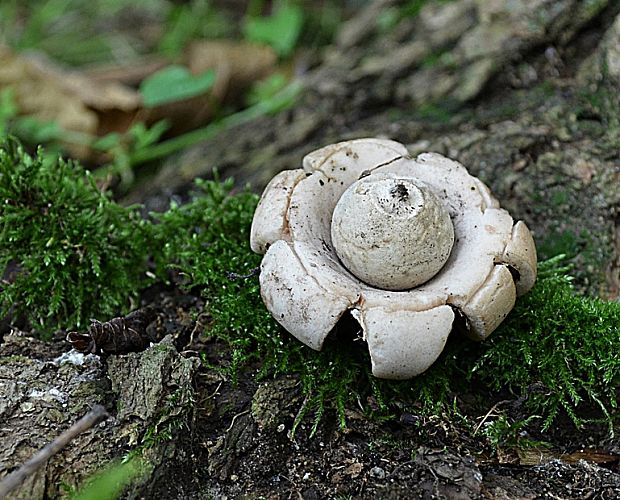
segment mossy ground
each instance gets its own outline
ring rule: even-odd
[[[208,369],[223,370],[232,381],[244,366],[258,366],[257,378],[266,380],[283,375],[298,376],[304,398],[294,428],[310,415],[314,431],[327,412],[334,412],[341,429],[347,427],[347,409],[358,404],[366,414],[384,421],[404,412],[424,416],[443,414],[467,418],[467,407],[479,409],[498,395],[519,401],[523,411],[518,415],[501,414],[487,430],[494,443],[515,436],[526,421],[547,430],[558,417],[568,416],[577,428],[593,418],[602,419],[613,430],[620,370],[620,304],[579,295],[573,290],[568,271],[557,257],[541,264],[537,286],[521,300],[493,337],[478,345],[453,334],[442,356],[425,374],[405,383],[373,379],[368,354],[362,342],[352,344],[351,324],[342,322],[321,353],[314,352],[293,339],[275,323],[261,301],[257,277],[250,272],[258,266],[261,258],[250,251],[248,243],[249,230],[257,196],[249,192],[232,192],[232,182],[198,181],[192,201],[182,206],[176,206],[148,221],[137,220],[135,208],[123,208],[104,195],[78,165],[62,162],[44,162],[41,155],[30,157],[12,140],[0,147],[2,166],[0,181],[3,203],[0,254],[2,266],[17,262],[16,277],[3,283],[3,309],[27,313],[35,330],[45,336],[54,327],[72,327],[89,316],[105,319],[126,309],[130,299],[155,277],[205,299],[203,338],[226,345],[230,356]]]

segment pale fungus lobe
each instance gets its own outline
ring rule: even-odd
[[[261,293],[268,310],[281,325],[310,348],[320,350],[326,337],[347,310],[359,323],[371,357],[373,374],[380,378],[405,379],[422,373],[438,358],[458,317],[470,339],[483,340],[500,324],[513,307],[517,296],[530,290],[536,279],[536,252],[532,236],[523,221],[514,222],[481,181],[470,175],[462,165],[438,154],[425,153],[412,160],[404,146],[390,140],[362,139],[334,144],[312,152],[303,159],[303,169],[280,172],[266,187],[255,213],[251,233],[251,249],[264,254],[260,275]]]

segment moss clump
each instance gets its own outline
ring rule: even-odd
[[[280,330],[262,305],[257,280],[249,282],[243,280],[235,281],[230,278],[230,273],[248,274],[260,264],[260,256],[253,254],[249,248],[249,229],[258,197],[250,192],[243,192],[231,197],[232,180],[224,183],[198,180],[192,202],[182,206],[174,206],[164,214],[158,215],[157,237],[161,250],[156,259],[159,274],[163,275],[166,268],[172,268],[178,271],[182,277],[182,284],[186,289],[198,288],[207,300],[208,311],[212,318],[209,328],[209,334],[228,342],[232,350],[232,361],[234,368],[253,357],[260,356],[255,341],[259,338],[266,343],[277,342]]]
[[[137,210],[120,207],[98,188],[89,174],[74,162],[44,158],[41,150],[34,156],[29,156],[15,140],[0,141],[0,270],[15,269],[11,276],[5,277],[0,303],[0,316],[4,317],[11,309],[14,315],[25,314],[29,320],[43,330],[78,327],[91,317],[107,317],[129,308],[131,300],[146,283],[145,275],[149,226],[143,222]]]
[[[146,258],[151,257],[162,280],[173,267],[181,278],[181,286],[206,298],[207,335],[228,347],[230,354],[229,373],[234,377],[241,366],[253,361],[260,365],[259,376],[297,374],[305,397],[297,422],[308,413],[314,414],[315,426],[327,410],[335,410],[341,425],[345,424],[345,406],[360,401],[372,401],[368,411],[384,418],[397,411],[432,414],[451,413],[459,394],[474,392],[483,398],[510,391],[525,401],[531,411],[543,417],[547,428],[562,410],[579,426],[584,420],[584,402],[598,406],[611,424],[617,401],[617,388],[620,377],[620,304],[575,294],[566,270],[556,258],[541,264],[539,281],[531,292],[519,300],[511,315],[487,341],[477,344],[453,334],[442,356],[426,373],[410,381],[392,382],[372,378],[368,353],[362,343],[337,338],[347,333],[344,326],[319,354],[305,347],[281,329],[262,304],[255,270],[262,259],[249,250],[249,229],[258,197],[247,191],[232,193],[232,182],[198,181],[193,200],[157,216],[157,223],[141,221],[135,209],[119,207],[97,188],[86,172],[74,164],[61,161],[46,164],[40,155],[29,157],[11,140],[0,147],[0,266],[18,263],[16,277],[6,285],[1,298],[4,315],[12,304],[38,323],[69,327],[90,316],[106,317],[123,308],[145,283]]]
[[[481,355],[473,367],[473,373],[491,389],[498,390],[507,387],[528,397],[528,404],[532,411],[546,416],[544,427],[548,428],[560,410],[565,410],[577,425],[583,423],[578,411],[584,399],[596,404],[609,419],[611,410],[617,407],[617,389],[620,378],[620,303],[577,295],[574,291],[566,269],[558,265],[558,258],[542,263],[539,281],[532,291],[522,299],[503,325],[489,340],[481,345]],[[534,384],[542,384],[541,390],[533,392],[527,390]]]
[[[259,359],[264,360],[263,372],[289,366],[288,358],[305,349],[289,341],[263,305],[257,277],[251,276],[260,264],[261,256],[252,253],[249,247],[249,232],[254,210],[258,201],[258,196],[246,191],[231,196],[232,180],[222,183],[198,180],[196,184],[197,189],[191,202],[182,206],[174,206],[164,214],[159,215],[158,235],[162,252],[156,260],[160,275],[165,267],[171,267],[181,273],[184,288],[200,291],[207,302],[207,310],[211,319],[207,329],[207,334],[228,344],[231,350],[230,373],[234,375],[242,364]]]

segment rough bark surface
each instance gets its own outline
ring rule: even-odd
[[[610,0],[478,0],[466,0],[426,5],[419,14],[386,27],[379,14],[404,2],[377,0],[347,23],[320,65],[303,77],[304,92],[294,108],[237,126],[169,161],[147,190],[147,205],[163,190],[171,192],[216,167],[259,190],[281,169],[299,167],[303,154],[331,142],[366,136],[387,137],[406,144],[411,152],[436,151],[459,160],[490,186],[503,205],[532,229],[542,258],[562,252],[574,255],[580,285],[608,298],[618,298],[620,283],[620,3]],[[81,437],[24,485],[14,498],[47,498],[62,495],[64,486],[75,487],[96,468],[138,446],[152,432],[166,428],[176,439],[155,442],[148,453],[153,466],[137,496],[168,498],[217,497],[322,498],[339,495],[363,498],[535,498],[539,496],[616,498],[620,487],[620,474],[591,463],[548,461],[534,467],[512,466],[469,456],[467,442],[438,452],[457,440],[455,428],[436,429],[423,445],[415,440],[426,423],[404,414],[398,424],[373,423],[349,408],[347,432],[339,431],[335,422],[324,421],[312,439],[309,425],[301,425],[293,441],[287,436],[301,401],[298,379],[282,379],[257,385],[249,370],[234,388],[214,371],[202,372],[198,381],[196,362],[180,356],[169,339],[141,353],[112,358],[103,363],[93,356],[60,355],[64,348],[15,334],[4,337],[0,366],[0,478],[83,415],[91,404],[104,403],[114,418]],[[604,443],[611,454],[620,452],[618,441],[592,437],[591,445]],[[181,320],[177,331],[191,329],[191,321]],[[186,410],[195,397],[195,414]]]
[[[143,482],[148,483],[175,447],[161,432],[172,432],[187,424],[193,396],[193,379],[200,360],[196,358],[186,359],[179,354],[170,335],[146,351],[102,360],[98,356],[66,351],[68,346],[61,342],[47,343],[15,333],[4,337],[0,367],[0,479],[20,465],[85,414],[95,404],[106,405],[113,417],[73,440],[67,448],[53,458],[8,498],[29,499],[55,498],[67,495],[83,484],[84,480],[107,464],[144,445],[148,465],[141,480],[137,480],[133,487],[138,489]]]

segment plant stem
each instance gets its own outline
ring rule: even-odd
[[[298,81],[293,81],[280,92],[271,98],[256,104],[204,127],[171,139],[137,152],[131,158],[132,166],[155,160],[169,155],[180,150],[211,138],[223,130],[248,122],[261,116],[276,113],[290,106],[301,92],[302,84]]]
[[[0,499],[4,499],[9,493],[21,485],[26,478],[33,474],[51,458],[67,446],[74,438],[90,429],[100,422],[107,419],[109,415],[103,406],[99,405],[95,405],[90,412],[89,412],[77,422],[47,445],[41,449],[18,469],[4,478],[0,485]]]

